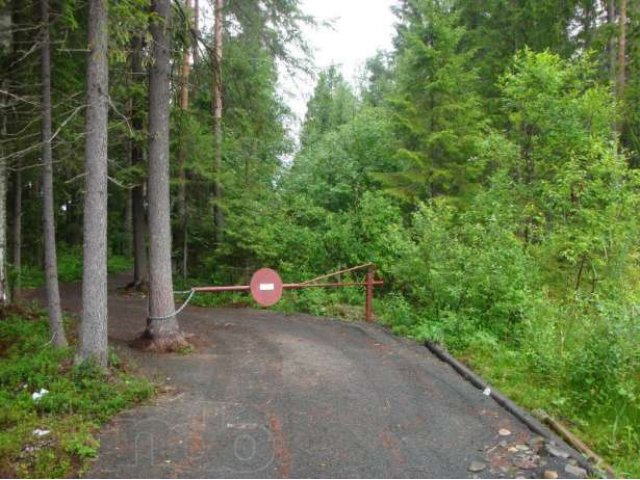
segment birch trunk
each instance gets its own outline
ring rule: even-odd
[[[87,65],[87,92],[85,157],[86,165],[84,211],[83,273],[82,300],[83,307],[80,337],[79,361],[92,360],[104,368],[107,364],[107,323],[108,319],[107,298],[107,153],[108,111],[108,18],[107,0],[89,0],[89,15],[88,44],[90,50]]]
[[[67,345],[63,324],[61,311],[58,278],[56,246],[53,180],[52,133],[50,39],[49,28],[49,0],[40,0],[40,9],[42,30],[41,57],[42,107],[42,137],[43,185],[43,210],[42,215],[43,223],[44,262],[46,284],[48,315],[49,323],[53,344],[58,347],[63,347]]]
[[[170,32],[169,27],[171,8],[169,0],[156,0],[152,2],[154,17],[150,29],[153,41],[152,51],[153,61],[150,78],[149,102],[149,169],[148,188],[150,241],[149,258],[149,316],[147,320],[147,328],[141,338],[143,348],[159,351],[173,351],[187,344],[179,328],[175,312],[172,277],[169,172],[169,127],[170,95]]]

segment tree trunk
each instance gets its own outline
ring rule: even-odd
[[[79,361],[93,360],[102,367],[107,366],[107,323],[108,319],[107,298],[107,146],[108,124],[108,16],[106,0],[89,0],[89,14],[88,43],[90,50],[87,63],[86,128],[85,158],[86,164],[84,212],[83,273],[82,298],[83,307],[80,337]]]
[[[591,46],[592,42],[593,30],[593,23],[595,14],[594,10],[596,6],[592,0],[588,0],[583,3],[584,10],[582,19],[584,44],[583,47],[585,50],[589,50]]]
[[[7,256],[7,167],[7,159],[5,158],[4,141],[0,143],[0,306],[8,303],[10,299],[6,270]],[[10,91],[9,81],[6,77],[8,70],[4,62],[0,67],[0,76],[2,79],[0,83],[2,90],[0,93],[0,139],[6,140],[7,136],[8,96],[6,92]],[[10,51],[14,48],[13,21],[13,11],[4,7],[0,9],[0,22],[9,31],[0,33],[0,48],[4,50]]]
[[[6,271],[7,250],[6,239],[6,218],[7,206],[6,202],[7,194],[7,162],[2,148],[0,145],[0,306],[9,302],[9,298],[8,285]],[[4,95],[2,95],[2,101],[0,105],[0,110],[2,113],[0,128],[0,134],[2,138],[6,138],[7,129],[6,110],[4,103]]]
[[[17,158],[14,164],[15,172],[13,180],[14,185],[13,219],[12,241],[13,247],[12,262],[15,278],[12,286],[13,292],[13,299],[18,300],[21,295],[21,245],[22,241],[21,237],[22,225],[22,182],[21,159]],[[6,13],[8,17],[7,25],[11,27],[19,20],[18,15],[18,5],[14,1],[9,7]],[[16,33],[10,27],[11,32],[8,37],[9,44],[7,50],[11,52],[9,56],[12,60],[16,53]],[[2,129],[2,137],[6,138],[7,132],[7,119],[8,113],[2,108],[2,125],[0,125],[0,129]],[[3,82],[3,90],[9,91],[11,82],[6,77]],[[3,70],[7,73],[8,78],[12,76],[7,65],[2,65]]]
[[[127,189],[125,193],[126,195],[126,200],[124,212],[123,236],[124,240],[123,245],[123,255],[130,258],[133,253],[133,214],[132,193],[131,189]],[[129,152],[129,160],[131,160],[131,152]],[[130,143],[130,151],[132,147]]]
[[[181,69],[181,80],[180,101],[181,117],[182,123],[179,156],[179,180],[178,203],[178,211],[180,226],[178,238],[182,245],[182,265],[181,267],[183,279],[186,279],[188,275],[188,228],[186,188],[186,172],[185,168],[187,155],[185,127],[185,123],[189,106],[189,78],[190,74],[189,55],[191,49],[187,47],[183,53]],[[186,8],[189,13],[193,7],[192,0],[186,0]]]
[[[170,32],[169,27],[171,8],[169,0],[154,0],[152,3],[154,16],[150,29],[153,41],[152,51],[153,61],[150,78],[149,105],[149,172],[148,187],[150,242],[149,258],[150,262],[149,279],[149,313],[146,330],[140,339],[143,348],[159,351],[173,351],[187,344],[179,328],[175,312],[172,277],[169,172],[169,122],[170,100]]]
[[[616,96],[619,101],[623,101],[625,98],[626,80],[626,41],[627,7],[627,0],[620,0],[619,25],[619,35],[618,54],[617,75]],[[622,135],[625,128],[625,119],[623,115],[620,115],[617,127],[617,131]]]
[[[195,37],[193,43],[193,64],[196,65],[199,61],[199,53],[198,49],[199,43],[198,45],[200,35],[199,26],[199,0],[194,0],[194,27]]]
[[[217,245],[221,243],[223,238],[224,220],[221,204],[223,189],[221,181],[222,163],[222,68],[221,70],[223,55],[222,45],[223,37],[222,12],[224,6],[222,0],[215,0],[214,13],[214,43],[212,63],[213,67],[212,87],[213,115],[214,157],[214,168],[215,174],[213,195],[214,199],[214,239]]]
[[[138,290],[142,290],[146,287],[148,279],[147,251],[146,242],[146,215],[144,201],[145,194],[144,181],[132,188],[132,209],[134,256],[134,275],[132,287]],[[144,152],[140,137],[144,128],[143,111],[141,103],[136,95],[132,100],[132,126],[136,135],[131,144],[131,162],[133,166],[144,164]],[[136,36],[132,42],[131,70],[134,83],[139,83],[145,72],[142,62],[142,37]]]
[[[148,267],[147,256],[146,233],[147,227],[145,206],[144,203],[145,192],[144,183],[136,186],[132,191],[133,223],[134,257],[134,277],[132,287],[138,290],[144,290],[148,282]],[[137,162],[143,162],[142,157]]]
[[[49,324],[54,346],[63,347],[67,345],[62,319],[58,279],[55,226],[53,179],[52,136],[51,83],[50,37],[49,32],[49,0],[40,0],[40,7],[42,31],[41,49],[42,114],[42,138],[43,146],[42,150],[43,172],[43,210],[42,215],[43,223],[44,265],[46,284]]]
[[[22,235],[22,175],[20,162],[17,162],[14,180],[14,194],[13,217],[13,230],[12,234],[13,242],[13,256],[12,260],[15,277],[13,288],[13,296],[16,301],[21,297],[21,257]]]
[[[617,90],[617,95],[619,99],[624,98],[624,92],[626,84],[626,35],[627,13],[627,0],[620,0],[619,31],[618,65],[617,66],[618,71]]]
[[[607,0],[607,23],[610,28],[609,39],[607,46],[609,57],[609,68],[610,78],[612,83],[616,81],[616,45],[614,31],[614,26],[616,22],[616,17],[615,0]]]

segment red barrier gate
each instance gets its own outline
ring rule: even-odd
[[[268,307],[274,305],[280,300],[283,290],[288,289],[323,288],[356,287],[365,286],[365,319],[369,322],[373,320],[372,300],[373,296],[373,287],[385,284],[382,280],[375,280],[375,265],[369,263],[323,275],[302,283],[290,283],[284,284],[275,270],[263,268],[255,272],[249,285],[193,287],[191,292],[211,292],[249,291],[256,302],[263,307]],[[322,280],[367,268],[365,282],[343,282],[317,283]]]

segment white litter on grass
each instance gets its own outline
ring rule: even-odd
[[[486,396],[490,396],[491,394],[491,389],[488,387],[486,387],[483,392],[484,395]]]
[[[32,395],[32,399],[35,401],[38,401],[44,396],[49,393],[49,391],[43,388],[38,392],[34,392]]]
[[[40,437],[46,436],[47,435],[51,433],[51,431],[49,430],[45,430],[37,428],[38,429],[33,430],[32,434],[35,436]]]

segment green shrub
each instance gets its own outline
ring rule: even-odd
[[[61,248],[58,254],[58,278],[60,282],[69,283],[78,282],[82,280],[82,250],[79,248],[67,248]],[[45,283],[44,273],[41,266],[27,265],[23,265],[20,273],[21,283],[23,288],[35,288],[43,286]],[[110,274],[118,273],[127,271],[133,268],[133,264],[131,259],[123,256],[110,254],[108,257],[107,267]],[[13,271],[11,275],[14,280],[17,275],[17,272]]]
[[[78,474],[83,467],[84,461],[97,453],[98,444],[93,435],[99,426],[121,410],[152,395],[154,390],[151,384],[126,372],[122,360],[113,361],[108,374],[90,364],[74,365],[74,348],[56,349],[50,345],[46,314],[35,310],[3,311],[0,323],[0,469],[5,475],[27,477],[65,477]],[[31,433],[37,428],[49,430],[50,434],[39,439]],[[37,401],[32,400],[31,394],[43,388],[49,392]],[[114,352],[110,352],[109,359],[118,359]]]

